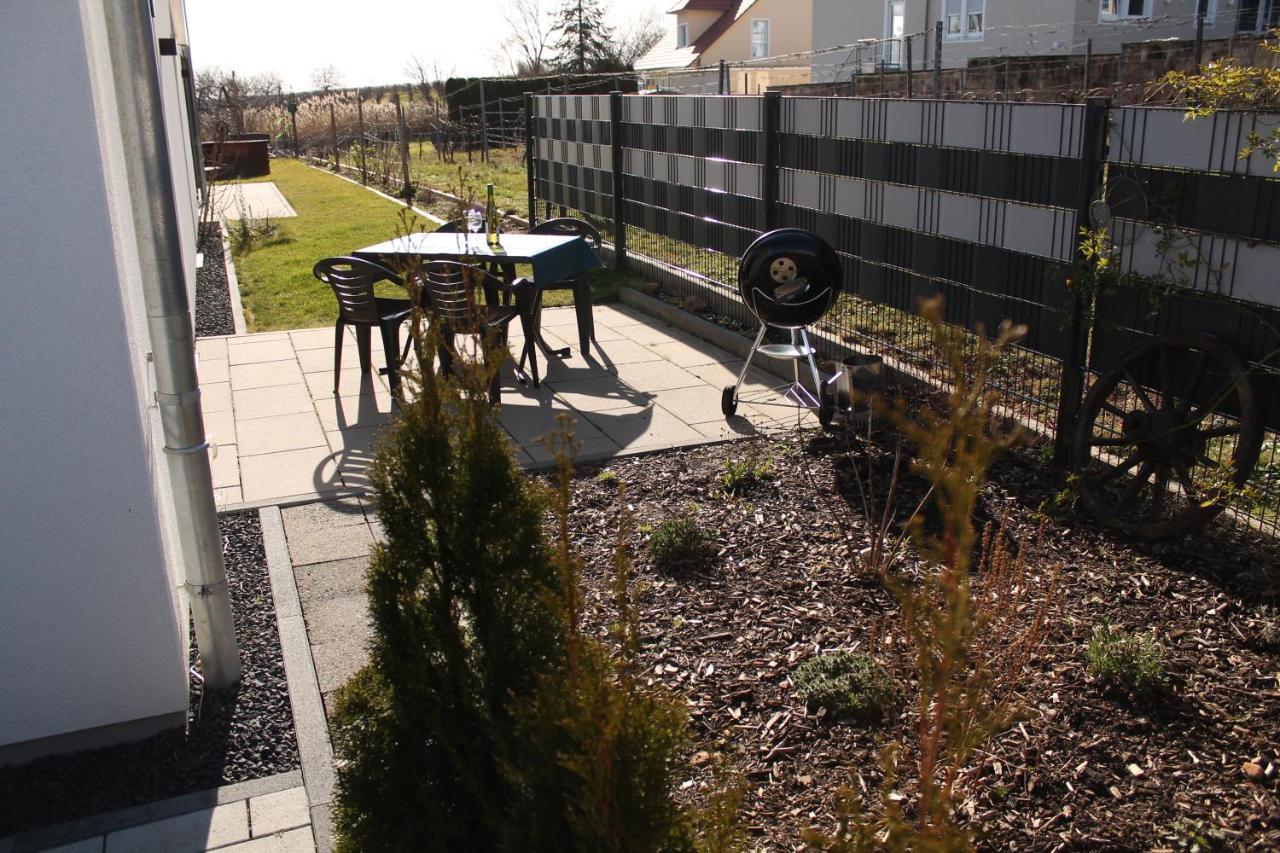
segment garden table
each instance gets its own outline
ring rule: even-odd
[[[603,265],[593,249],[579,236],[520,234],[504,234],[498,247],[489,247],[485,234],[476,233],[425,232],[412,234],[354,251],[352,256],[375,262],[394,270],[403,269],[406,261],[457,261],[484,265],[495,264],[509,270],[519,263],[531,264],[533,270],[534,287],[567,281]],[[534,327],[537,344],[546,353],[567,357],[569,350],[553,351],[543,339],[535,317]]]

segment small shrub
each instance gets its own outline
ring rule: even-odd
[[[614,470],[606,469],[599,472],[595,478],[597,482],[603,485],[617,485],[619,478]]]
[[[749,493],[768,482],[773,469],[772,459],[766,456],[762,461],[753,449],[744,459],[731,459],[726,461],[720,477],[721,486],[726,494],[739,496]]]
[[[1126,633],[1115,630],[1107,623],[1096,628],[1088,647],[1087,654],[1090,671],[1105,688],[1129,693],[1140,698],[1153,698],[1166,694],[1170,688],[1170,681],[1164,662],[1163,650],[1153,636]]]
[[[837,652],[814,657],[799,666],[792,675],[800,697],[806,700],[810,710],[825,708],[835,718],[863,723],[874,722],[884,718],[887,712],[896,705],[899,698],[898,686],[891,676],[869,655],[851,652]]]
[[[654,529],[649,541],[649,551],[655,565],[659,570],[668,571],[703,567],[710,562],[713,551],[710,537],[694,518],[688,516],[665,521]]]

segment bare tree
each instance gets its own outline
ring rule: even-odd
[[[507,0],[503,10],[510,27],[508,34],[499,43],[493,55],[500,69],[505,70],[509,76],[524,77],[542,76],[549,70],[548,55],[552,33],[551,21],[543,8],[540,0]]]
[[[610,51],[613,63],[624,69],[630,70],[638,60],[651,50],[664,36],[666,27],[662,18],[652,7],[632,17],[625,25],[619,27],[612,42]]]
[[[342,86],[342,74],[332,63],[315,69],[311,76],[311,81],[314,88],[321,91],[337,89]]]
[[[412,55],[406,62],[404,71],[410,80],[412,86],[416,87],[426,101],[430,101],[435,90],[435,83],[438,78],[432,76],[435,72],[434,68],[428,64],[424,58],[419,55]]]

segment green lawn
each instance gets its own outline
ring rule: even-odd
[[[236,249],[234,256],[246,319],[250,332],[331,326],[336,316],[336,305],[331,291],[312,276],[312,266],[320,258],[347,254],[352,250],[388,239],[403,231],[402,207],[326,172],[290,159],[273,159],[271,175],[260,180],[274,181],[298,214],[297,218],[272,221],[274,233],[254,241],[248,250]],[[613,273],[593,273],[593,293],[598,303],[612,296],[618,283]],[[565,304],[572,299],[568,290],[547,293],[547,305]],[[414,228],[432,228],[431,223],[419,220]]]

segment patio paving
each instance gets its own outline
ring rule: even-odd
[[[333,329],[322,328],[202,339],[197,344],[206,427],[216,448],[212,464],[218,506],[291,502],[367,491],[367,470],[376,438],[392,418],[392,399],[385,376],[360,373],[353,333],[345,343],[338,395],[333,394]],[[548,464],[552,457],[540,441],[564,414],[573,419],[582,448],[577,459],[585,463],[619,455],[736,438],[815,422],[812,416],[793,409],[742,403],[738,416],[726,421],[720,410],[720,390],[735,379],[742,362],[729,353],[625,305],[601,305],[594,309],[598,342],[586,359],[577,350],[576,322],[572,308],[547,309],[543,316],[543,333],[552,347],[573,346],[570,359],[539,359],[545,380],[539,389],[516,383],[509,365],[504,371],[499,419],[513,440],[519,462],[530,467]],[[765,401],[781,401],[769,388],[779,383],[773,376],[754,368],[745,388]],[[374,368],[382,365],[380,347],[374,342]],[[523,341],[513,334],[512,350],[518,353]]]

